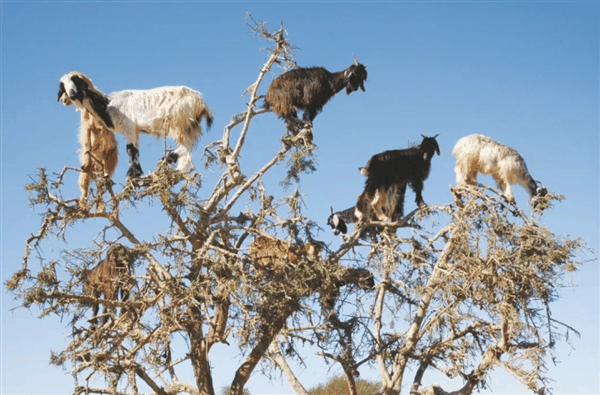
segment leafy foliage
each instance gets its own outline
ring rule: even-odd
[[[319,385],[307,391],[309,395],[350,395],[346,379],[340,375],[332,378],[324,384]],[[356,381],[357,395],[374,395],[379,391],[381,384],[376,382],[361,379]]]

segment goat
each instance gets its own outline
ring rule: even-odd
[[[297,246],[289,243],[283,240],[262,236],[257,236],[249,246],[249,259],[253,261],[260,272],[272,271],[279,274],[284,272],[286,268],[295,266],[300,259],[319,260],[321,253],[320,247],[316,244],[311,242],[307,242],[301,246]]]
[[[316,116],[333,96],[345,88],[348,95],[360,88],[364,92],[364,83],[367,78],[366,65],[360,64],[354,56],[354,64],[344,70],[332,73],[322,67],[298,68],[283,73],[273,80],[267,91],[265,98],[264,108],[269,109],[276,113],[278,117],[286,120],[286,128],[292,132],[293,124],[293,119],[297,119],[297,110],[303,110],[303,120],[311,124]]]
[[[124,134],[127,141],[126,147],[130,162],[127,177],[138,177],[143,174],[139,160],[139,133],[145,133],[159,137],[168,136],[176,141],[179,147],[164,158],[169,164],[178,161],[178,170],[186,170],[192,166],[191,151],[195,146],[199,137],[202,133],[200,122],[205,118],[209,130],[213,121],[213,114],[202,98],[200,93],[185,86],[175,87],[170,86],[144,90],[123,90],[106,95],[96,88],[87,76],[78,72],[71,72],[60,78],[58,100],[67,106],[74,105],[79,109],[87,109],[112,132]]]
[[[357,200],[355,215],[359,220],[368,219],[372,216],[370,209],[372,208],[377,219],[383,221],[391,222],[401,218],[403,214],[405,193],[407,184],[410,184],[416,195],[417,206],[421,208],[427,206],[422,197],[423,184],[430,174],[431,160],[435,153],[440,154],[439,146],[436,140],[437,136],[431,137],[424,137],[421,145],[399,150],[391,150],[382,152],[371,157],[364,168],[360,168],[360,172],[367,177],[364,190]]]
[[[356,206],[353,206],[347,209],[342,211],[334,212],[332,206],[330,206],[330,215],[328,218],[327,223],[332,229],[334,235],[338,235],[339,233],[346,234],[348,230],[347,224],[351,223],[355,223],[359,221],[355,214]],[[372,216],[371,220],[376,220],[376,217]]]
[[[495,141],[489,137],[479,134],[474,134],[460,138],[451,152],[456,158],[456,165],[455,169],[457,186],[475,182],[478,173],[492,176],[503,195],[509,202],[516,203],[510,185],[517,184],[523,186],[529,195],[531,205],[535,207],[535,198],[547,195],[547,190],[543,184],[533,179],[530,175],[523,157],[514,149]]]
[[[346,234],[348,229],[346,224],[351,223],[357,223],[358,219],[355,214],[355,208],[354,206],[342,211],[333,212],[333,208],[334,207],[330,206],[330,211],[331,213],[327,220],[327,224],[332,228],[334,235],[338,235],[339,233]]]
[[[116,139],[113,133],[101,122],[96,118],[86,109],[81,109],[81,123],[79,137],[81,145],[80,158],[82,171],[79,177],[79,183],[81,194],[78,203],[81,208],[85,207],[87,203],[89,187],[90,183],[97,173],[101,173],[110,180],[112,178],[118,162],[118,148]],[[97,204],[98,211],[104,211],[104,204],[101,198]]]
[[[283,240],[258,235],[249,246],[249,258],[255,263],[261,276],[266,272],[270,271],[276,274],[291,273],[300,260],[304,258],[312,261],[321,260],[321,249],[314,243],[308,242],[299,247],[295,245],[291,245]],[[352,284],[364,290],[372,289],[374,285],[374,279],[371,272],[363,268],[345,268],[338,266],[335,274],[326,281],[324,277],[318,276],[309,280],[293,275],[289,277],[300,280],[292,282],[293,286],[286,295],[294,295],[299,298],[311,295],[315,291],[319,290],[323,315],[332,310],[339,293],[341,287]],[[334,268],[330,267],[328,272]]]
[[[131,288],[133,264],[133,255],[130,250],[121,245],[116,245],[109,248],[105,258],[97,265],[91,269],[83,271],[83,294],[99,299],[103,294],[106,300],[119,300],[124,301],[128,299]],[[100,304],[96,303],[93,308],[93,317],[97,316]],[[107,309],[106,304],[103,310],[103,314],[107,314]],[[103,321],[105,323],[108,317],[105,317]]]

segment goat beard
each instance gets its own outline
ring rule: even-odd
[[[353,92],[358,90],[360,88],[365,93],[364,82],[362,82],[355,88],[349,81],[346,87],[346,94],[348,95]]]

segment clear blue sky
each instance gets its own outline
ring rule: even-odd
[[[441,204],[452,202],[449,186],[454,184],[452,147],[461,136],[480,132],[521,151],[534,178],[543,181],[552,192],[566,195],[566,200],[547,213],[543,222],[558,235],[581,236],[592,248],[599,249],[599,2],[590,2],[280,2],[54,2],[2,1],[2,141],[2,283],[20,266],[26,238],[39,227],[40,217],[28,207],[24,186],[39,166],[58,172],[66,165],[77,166],[79,114],[55,101],[59,77],[75,69],[87,74],[103,92],[168,85],[187,85],[202,92],[215,115],[214,129],[203,137],[193,158],[198,163],[202,146],[219,138],[231,115],[244,110],[247,98],[240,95],[256,78],[267,56],[246,24],[246,11],[274,31],[283,20],[290,42],[298,47],[295,59],[300,66],[322,65],[335,72],[352,64],[352,54],[369,67],[365,93],[338,94],[314,121],[319,167],[314,174],[304,177],[301,184],[307,213],[325,228],[330,204],[341,210],[353,205],[365,181],[356,169],[376,152],[403,147],[425,135],[439,134],[441,156],[433,159],[432,170],[424,191],[425,202]],[[55,318],[37,320],[38,311],[15,310],[12,296],[2,289],[2,394],[65,394],[74,386],[70,375],[48,364],[51,350],[61,350],[69,333],[66,323]],[[583,336],[557,348],[559,364],[550,368],[556,394],[599,394],[599,288],[598,261],[593,261],[572,277],[576,288],[562,290],[564,298],[554,304],[554,318],[574,326]],[[276,152],[284,126],[271,113],[256,118],[243,158],[248,169],[254,169]],[[293,394],[285,381],[269,382],[257,372],[248,385],[253,394]],[[214,347],[216,388],[230,383],[233,374],[219,367],[237,355],[225,346]],[[141,140],[141,163],[146,172],[153,169],[163,145],[148,137]],[[490,383],[494,394],[525,393],[526,389],[499,370]],[[313,364],[302,372],[301,378],[308,387],[325,380],[323,365]],[[123,182],[127,166],[123,136],[119,136],[121,159],[114,181]],[[526,193],[518,186],[515,191],[517,202],[529,213]],[[335,247],[340,241],[327,229],[318,236]],[[74,177],[64,189],[72,198],[79,195]],[[88,245],[90,240],[74,236],[70,248]],[[407,191],[406,212],[414,209],[414,193]],[[63,245],[47,246],[47,253],[56,255]],[[362,371],[364,377],[377,378],[374,372]]]

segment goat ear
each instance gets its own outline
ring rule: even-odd
[[[64,84],[61,81],[59,85],[58,96],[57,101],[60,101],[61,97],[65,92]]]

